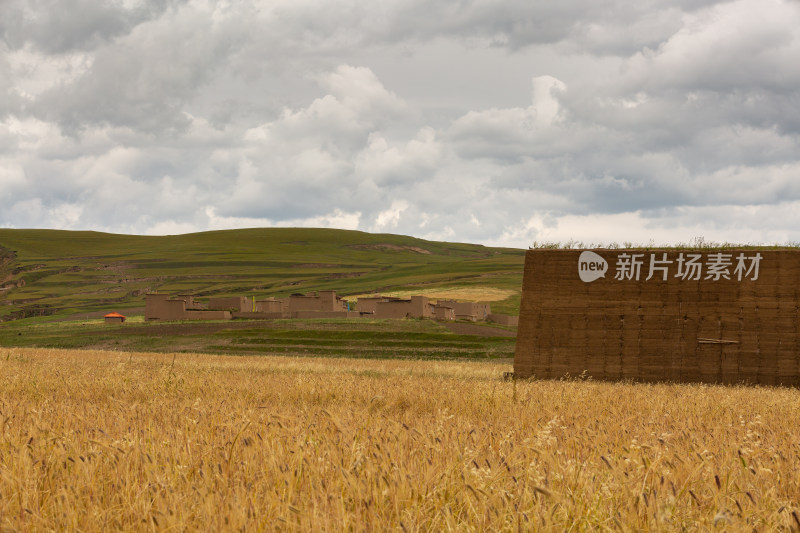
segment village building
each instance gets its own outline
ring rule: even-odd
[[[288,313],[290,318],[347,318],[350,314],[346,301],[337,296],[335,291],[327,290],[316,293],[300,294],[293,294],[288,299]],[[351,316],[359,316],[356,312]]]
[[[267,313],[276,313],[282,315],[288,312],[288,303],[283,300],[279,300],[274,298],[268,298],[268,299],[256,301],[256,312]]]
[[[347,318],[366,317],[390,319],[414,318],[447,321],[461,320],[474,321],[486,321],[493,317],[493,321],[513,326],[515,317],[507,317],[503,315],[492,315],[489,304],[470,302],[458,302],[454,300],[440,300],[435,304],[425,296],[419,295],[403,298],[380,295],[358,298],[355,311],[349,311],[348,302],[338,296],[335,291],[326,290],[303,294],[297,293],[285,298],[249,299],[245,297],[211,297],[206,305],[199,302],[191,295],[171,295],[155,293],[146,295],[145,319],[149,321],[255,319],[300,318]]]
[[[399,298],[387,296],[375,295],[376,296],[360,297],[357,299],[356,310],[362,315],[374,315],[377,309],[378,302],[383,302],[399,300],[401,299]]]
[[[257,319],[286,318],[349,318],[358,316],[358,312],[349,312],[346,301],[337,296],[335,291],[319,291],[319,293],[295,294],[283,299],[249,300],[245,297],[211,297],[206,307],[195,301],[193,296],[187,295],[170,296],[166,294],[151,293],[146,296],[145,319],[149,321],[158,320],[225,320],[234,318]]]
[[[404,299],[394,298],[376,302],[374,318],[433,318],[434,314],[433,305],[426,296],[411,296],[410,299]]]
[[[455,321],[455,309],[451,305],[439,303],[434,306],[434,318],[439,321]]]
[[[208,309],[219,310],[228,310],[232,312],[246,312],[251,310],[246,297],[242,296],[240,297],[213,297],[209,299],[208,305]]]
[[[480,321],[486,321],[491,312],[491,308],[489,304],[472,302],[458,302],[454,300],[439,300],[437,305],[446,305],[451,306],[454,310],[455,320]]]
[[[155,293],[146,295],[145,306],[145,320],[150,321],[159,320],[166,321],[189,320],[226,320],[232,317],[230,310],[215,310],[205,309],[195,302],[192,295],[180,295],[173,297],[167,294]]]
[[[183,299],[171,298],[169,294],[158,293],[146,295],[145,306],[145,320],[164,320],[169,321],[186,319],[186,303]]]
[[[108,314],[104,315],[104,320],[106,324],[120,324],[125,322],[126,318],[125,316],[117,312],[113,312]]]

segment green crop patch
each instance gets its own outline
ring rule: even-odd
[[[140,320],[118,325],[104,325],[101,319],[88,319],[62,322],[28,319],[9,322],[0,329],[0,345],[48,348],[97,349],[121,351],[178,352],[209,353],[235,355],[251,354],[317,357],[402,358],[451,359],[473,358],[478,359],[513,358],[515,338],[454,334],[434,322],[419,320],[375,320],[365,319],[289,320],[259,321],[257,328],[243,322],[218,321],[212,322],[146,323]]]

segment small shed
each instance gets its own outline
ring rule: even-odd
[[[127,320],[125,316],[117,312],[113,312],[108,314],[104,315],[104,319],[106,324],[120,324]]]

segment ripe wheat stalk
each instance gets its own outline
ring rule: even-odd
[[[684,530],[797,530],[800,526],[800,478],[797,474],[800,392],[795,389],[598,383],[590,381],[503,382],[500,377],[507,366],[493,363],[231,357],[23,349],[5,349],[0,358],[0,530],[128,530],[381,531]]]

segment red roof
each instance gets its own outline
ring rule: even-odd
[[[104,318],[126,318],[125,316],[116,312],[114,312],[104,315]]]

